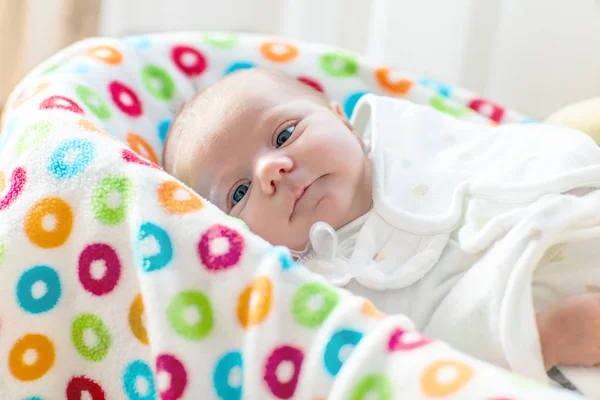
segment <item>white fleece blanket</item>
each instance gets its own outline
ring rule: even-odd
[[[365,300],[327,285],[323,279],[292,263],[287,250],[271,247],[157,167],[166,129],[179,104],[200,88],[235,69],[256,65],[280,67],[341,100],[349,111],[365,89],[430,101],[452,112],[488,121],[450,98],[444,99],[409,76],[392,79],[388,69],[370,66],[354,56],[333,49],[258,36],[217,36],[192,32],[123,39],[94,39],[74,45],[39,67],[20,85],[9,100],[0,137],[0,392],[5,399],[210,399],[306,399],[485,398],[554,399],[571,398],[572,394],[535,384],[421,336],[404,316],[382,316]],[[499,117],[509,119],[518,115],[503,111]],[[482,103],[479,99],[471,108],[478,109]]]

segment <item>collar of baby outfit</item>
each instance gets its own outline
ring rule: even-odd
[[[546,193],[571,190],[589,179],[585,170],[587,155],[574,160],[560,155],[565,144],[563,132],[549,132],[543,129],[523,135],[522,129],[536,129],[517,125],[495,128],[457,120],[427,107],[418,106],[407,101],[365,94],[357,106],[351,124],[368,145],[373,165],[373,209],[359,221],[337,232],[327,225],[319,222],[311,229],[310,244],[305,252],[296,254],[299,260],[334,284],[343,285],[354,279],[373,290],[407,287],[427,274],[439,259],[452,232],[459,229],[472,233],[464,237],[465,249],[470,252],[480,251],[483,244],[490,243],[504,231],[496,228],[491,236],[481,229],[477,215],[468,215],[473,204],[484,202],[484,208],[493,211],[489,219],[510,215]],[[355,229],[359,225],[360,229],[347,237],[345,231]],[[566,171],[562,176],[558,171]]]

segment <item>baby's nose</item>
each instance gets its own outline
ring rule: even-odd
[[[260,185],[263,192],[267,194],[274,194],[279,184],[284,177],[284,175],[290,172],[294,165],[292,159],[284,155],[266,155],[257,161],[256,172],[256,177]]]

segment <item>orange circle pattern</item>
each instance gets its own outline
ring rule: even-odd
[[[29,93],[24,92],[20,97],[16,99],[14,106],[15,109],[20,106],[22,105],[45,90],[50,86],[48,82],[43,82],[39,84]]]
[[[158,164],[159,160],[156,154],[152,148],[143,138],[136,134],[130,132],[127,136],[127,141],[131,149],[140,155],[146,158],[153,163]]]
[[[15,378],[21,381],[33,381],[42,377],[51,369],[54,364],[55,358],[54,346],[51,340],[47,336],[39,334],[27,334],[17,341],[11,350],[9,356],[9,367],[12,374]],[[31,364],[27,364],[23,358],[28,350],[34,350],[37,356],[36,360]]]
[[[54,248],[63,245],[69,237],[73,227],[73,215],[70,205],[63,200],[55,197],[49,197],[41,200],[29,209],[25,217],[24,225],[27,236],[33,243],[43,248]],[[43,223],[44,218],[49,215],[53,215],[57,220],[53,229],[49,231],[44,228]]]
[[[376,78],[381,87],[382,87],[389,92],[396,95],[404,95],[410,91],[414,84],[413,82],[407,79],[401,79],[397,81],[390,81],[390,74],[391,72],[389,68],[378,68],[375,72]]]
[[[161,184],[158,190],[159,199],[163,207],[171,214],[186,214],[200,210],[203,206],[203,202],[196,194],[181,184],[175,181],[166,181]],[[189,198],[182,200],[177,199],[176,195],[178,191],[182,191],[186,193]]]
[[[294,46],[286,43],[278,42],[267,42],[260,45],[260,50],[263,56],[269,60],[276,63],[286,63],[291,61],[298,56],[298,49]],[[281,49],[282,51],[278,51]]]
[[[109,46],[98,46],[88,51],[87,55],[90,57],[106,63],[112,65],[117,65],[121,63],[123,59],[122,54],[116,48]]]
[[[449,361],[445,360],[435,362],[428,366],[424,371],[421,377],[421,388],[426,395],[435,398],[444,397],[455,393],[468,383],[472,379],[474,372],[470,366],[457,361]],[[452,368],[457,372],[457,376],[450,382],[440,382],[438,375],[443,368]]]
[[[385,318],[385,314],[380,311],[374,306],[372,302],[366,299],[365,299],[361,308],[361,313],[366,316],[369,317],[377,319],[381,319]]]
[[[269,277],[259,276],[248,286],[244,289],[239,298],[237,313],[239,321],[243,328],[247,329],[253,325],[258,325],[264,321],[270,312],[272,299],[272,284]],[[257,296],[254,306],[251,304],[253,296]]]
[[[131,304],[129,311],[128,318],[130,328],[135,337],[144,345],[148,345],[147,331],[143,323],[142,318],[144,311],[144,306],[142,297],[141,293],[136,296]]]
[[[82,128],[88,131],[98,133],[102,135],[110,138],[116,140],[116,139],[109,134],[109,133],[102,129],[97,126],[90,121],[83,119],[78,120],[78,125]]]

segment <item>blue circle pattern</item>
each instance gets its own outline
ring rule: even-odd
[[[71,71],[78,74],[84,74],[88,73],[91,69],[90,65],[82,63],[80,64],[75,65]]]
[[[521,124],[535,124],[540,122],[532,118],[525,118],[520,121]]]
[[[49,311],[56,306],[61,296],[61,287],[59,275],[54,269],[47,266],[36,266],[22,273],[17,284],[16,291],[17,300],[20,306],[26,311],[32,314],[38,314]],[[32,289],[34,284],[39,281],[44,282],[46,286],[46,291],[42,297],[35,298],[32,293]]]
[[[283,270],[287,270],[295,266],[295,263],[288,248],[287,248],[283,246],[277,246],[273,249],[276,254],[277,254]]]
[[[356,106],[361,97],[371,92],[365,91],[358,91],[360,92],[355,92],[349,95],[346,99],[344,103],[344,111],[347,117],[349,118],[352,116],[354,109]]]
[[[355,346],[359,343],[363,336],[363,333],[353,330],[347,329],[343,329],[336,332],[331,338],[326,347],[324,355],[324,362],[327,372],[334,378],[339,372],[343,365],[343,362],[340,358],[339,352],[344,346],[348,345]]]
[[[5,146],[16,126],[16,118],[13,117],[13,118],[6,123],[0,135],[0,152]]]
[[[67,64],[66,64],[62,67],[57,68],[56,72],[57,71],[69,73],[82,74],[80,75],[86,74],[91,71],[91,67],[89,64],[83,63],[69,63]]]
[[[168,118],[161,121],[158,126],[158,132],[159,138],[162,144],[164,145],[167,135],[169,129],[172,122],[172,119]]]
[[[146,221],[139,229],[136,248],[138,262],[143,271],[148,272],[159,270],[167,266],[171,261],[173,257],[173,247],[168,233],[163,229],[157,225]],[[141,246],[143,241],[150,236],[154,237],[158,243],[160,250],[158,254],[144,257],[142,254]]]
[[[220,399],[227,400],[237,400],[241,399],[242,393],[242,384],[236,387],[229,385],[229,375],[234,368],[239,368],[242,374],[243,374],[243,363],[242,354],[238,351],[230,351],[220,358],[214,370],[213,379],[214,388],[217,395]],[[243,375],[241,375],[240,378],[240,382],[243,382]]]
[[[128,42],[133,46],[139,49],[145,49],[150,47],[151,46],[151,42],[147,36],[131,36],[133,37],[128,37],[123,39]]]
[[[155,400],[157,396],[156,388],[152,371],[150,367],[147,364],[140,360],[135,360],[126,367],[123,377],[123,387],[125,392],[130,400]],[[147,384],[147,389],[145,394],[141,394],[137,391],[136,382],[139,377],[145,380]]]
[[[236,62],[230,65],[225,71],[224,75],[228,75],[234,72],[239,70],[250,69],[256,67],[256,65],[252,63],[248,62],[244,62],[243,61],[239,62]]]
[[[93,144],[89,141],[81,139],[73,139],[65,142],[56,149],[50,158],[49,171],[54,176],[59,179],[69,179],[83,172],[85,169],[94,158],[95,150]],[[65,160],[65,157],[72,152],[76,154],[76,155],[74,160],[70,161]]]
[[[446,98],[450,98],[452,94],[452,90],[450,86],[440,82],[431,79],[425,78],[418,79],[418,83],[426,87],[436,90],[438,94]]]

